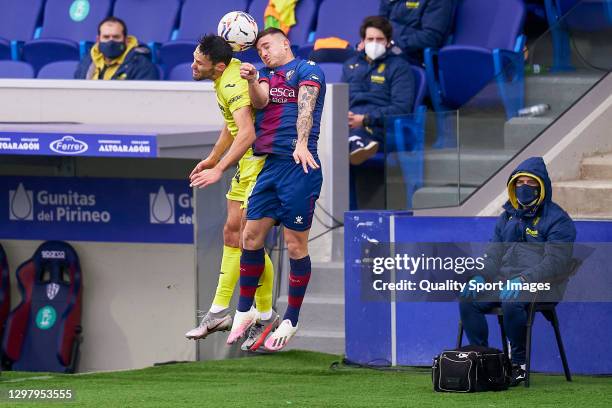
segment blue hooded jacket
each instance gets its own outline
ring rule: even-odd
[[[370,63],[366,58],[365,52],[362,51],[345,62],[343,68],[343,82],[347,82],[349,86],[349,111],[360,114],[365,114],[367,119],[364,124],[368,133],[384,141],[384,121],[386,116],[408,114],[412,113],[415,94],[415,81],[411,65],[402,58],[389,51]]]
[[[504,211],[499,217],[495,227],[494,236],[487,250],[484,270],[482,274],[488,282],[497,279],[510,279],[521,275],[527,282],[547,282],[565,280],[573,250],[573,243],[576,237],[576,231],[573,220],[561,207],[552,201],[552,186],[542,157],[532,157],[521,163],[512,173],[507,182],[509,200],[503,206]],[[515,182],[519,176],[528,176],[537,180],[540,186],[538,201],[532,206],[524,209],[518,202],[515,192]]]
[[[400,47],[409,61],[413,63],[423,62],[423,50],[430,47],[435,48],[442,47],[451,29],[455,0],[417,0],[413,1],[397,0],[380,0],[379,15],[387,18],[391,22],[393,29],[393,39],[396,45]]]
[[[139,44],[137,38],[131,35],[127,37],[127,48],[123,55],[115,59],[112,66],[115,70],[110,79],[115,80],[159,80],[159,73],[156,66],[151,62],[151,52],[147,46]],[[74,76],[75,79],[99,79],[100,72],[103,71],[106,65],[103,54],[99,50],[98,44],[95,44],[79,63]]]

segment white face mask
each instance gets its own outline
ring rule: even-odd
[[[375,60],[381,56],[386,52],[386,46],[383,44],[378,42],[372,41],[371,42],[367,42],[365,45],[365,52],[368,57],[372,60]]]

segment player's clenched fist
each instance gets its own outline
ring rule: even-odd
[[[252,64],[248,63],[242,63],[240,69],[240,75],[241,77],[249,82],[254,82],[257,78],[257,69]]]

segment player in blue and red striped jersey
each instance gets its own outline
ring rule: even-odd
[[[241,76],[248,81],[252,106],[258,110],[255,123],[257,136],[254,146],[254,155],[267,155],[266,162],[248,199],[247,220],[243,237],[243,252],[241,257],[240,296],[233,326],[228,339],[230,345],[251,329],[253,318],[251,308],[255,291],[264,266],[264,240],[271,227],[277,223],[283,223],[290,262],[288,306],[280,325],[272,334],[257,330],[257,322],[249,334],[253,342],[252,351],[263,344],[268,351],[276,351],[282,349],[297,331],[299,313],[311,273],[311,263],[308,251],[308,238],[315,207],[322,186],[322,173],[317,153],[317,145],[325,91],[325,80],[323,72],[314,62],[297,59],[293,56],[288,39],[280,29],[270,28],[259,33],[256,42],[257,50],[266,67],[258,72],[252,64],[241,65]]]

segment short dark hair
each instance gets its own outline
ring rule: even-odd
[[[275,34],[279,34],[283,36],[284,38],[288,40],[288,38],[286,34],[280,29],[275,27],[269,27],[259,32],[255,40],[254,45],[256,47],[259,41],[259,40],[265,36]]]
[[[116,23],[121,25],[123,30],[123,34],[126,38],[128,34],[127,29],[127,27],[125,23],[122,19],[112,16],[111,16],[104,19],[99,23],[98,28],[98,35],[100,35],[101,27],[103,24],[108,23]]]
[[[231,46],[221,37],[213,34],[209,34],[200,38],[198,46],[199,52],[208,57],[214,65],[215,64],[222,62],[229,65],[233,56],[233,52]]]
[[[362,24],[360,28],[360,35],[363,40],[366,35],[366,29],[372,27],[381,30],[388,41],[392,41],[393,29],[391,23],[385,18],[381,16],[369,16],[364,19]]]

